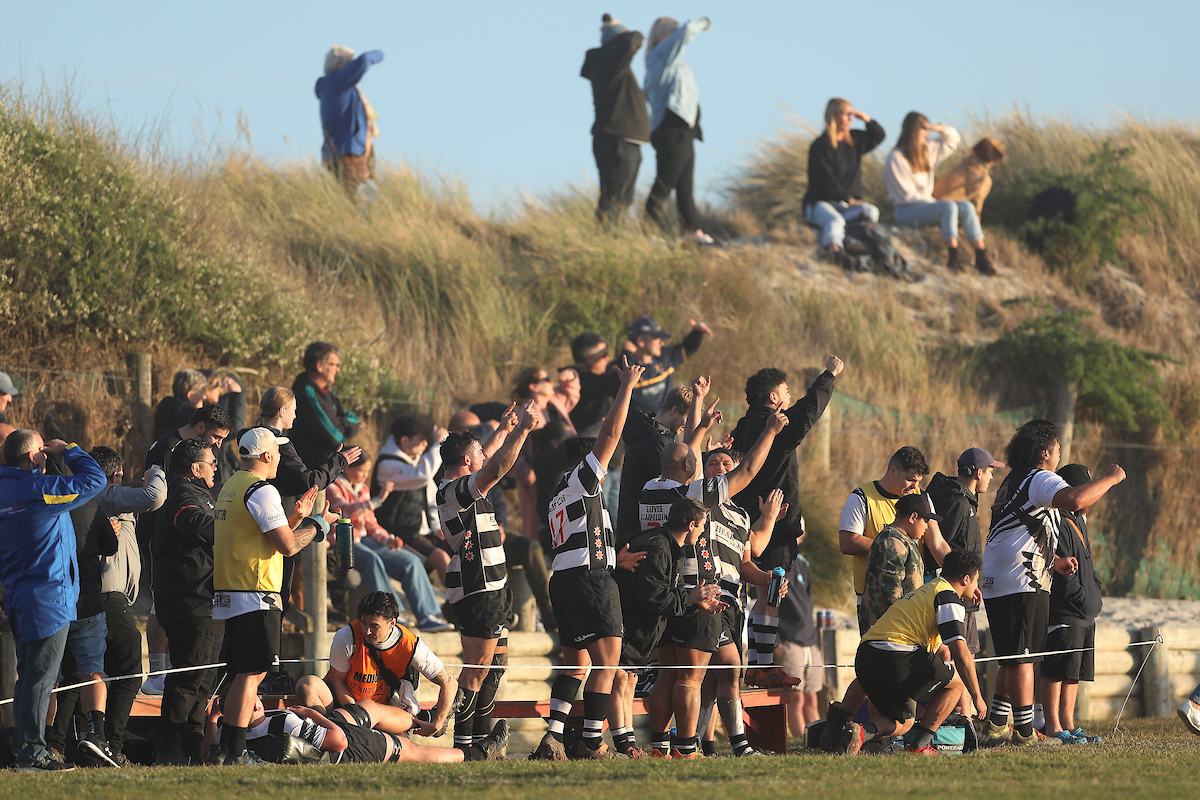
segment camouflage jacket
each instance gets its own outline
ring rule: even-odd
[[[919,588],[923,583],[924,566],[919,543],[899,528],[889,525],[883,529],[873,541],[868,554],[864,590],[858,612],[860,633],[864,632],[880,618],[895,601]]]

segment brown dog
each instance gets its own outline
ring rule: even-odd
[[[982,139],[974,146],[972,154],[952,170],[937,179],[933,192],[934,198],[940,200],[967,200],[974,205],[978,214],[982,217],[982,208],[992,186],[990,171],[991,165],[1002,161],[1005,156],[1005,152],[1000,142],[994,138],[988,137]]]

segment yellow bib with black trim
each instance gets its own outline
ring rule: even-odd
[[[250,471],[237,471],[223,486],[215,503],[214,589],[218,591],[254,591],[279,593],[282,587],[283,557],[260,529],[245,504],[246,491],[262,479]]]
[[[898,498],[888,498],[880,492],[873,481],[855,490],[865,499],[866,515],[863,535],[873,541],[883,529],[894,522],[896,517],[895,506]],[[853,582],[855,594],[861,595],[864,591],[867,562],[867,555],[854,555],[853,560]]]

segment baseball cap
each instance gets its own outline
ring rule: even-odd
[[[1002,468],[1006,465],[994,459],[990,452],[985,449],[977,447],[972,447],[961,454],[957,463],[960,468],[973,469],[984,469],[988,467]]]
[[[14,396],[18,396],[19,392],[8,375],[6,373],[0,372],[0,394],[6,394]]]
[[[661,329],[660,325],[654,318],[647,316],[641,316],[632,322],[630,328],[630,335],[631,339],[635,339],[639,336],[649,336],[649,337],[666,339],[670,338],[671,334]]]
[[[276,436],[272,431],[263,427],[256,427],[248,429],[238,440],[239,453],[242,458],[249,458],[257,456],[269,451],[272,444],[280,445],[289,442],[289,438]]]
[[[897,519],[904,519],[915,513],[927,520],[941,521],[943,517],[936,513],[932,500],[927,493],[903,495],[897,502],[896,507]]]

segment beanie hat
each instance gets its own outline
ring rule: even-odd
[[[615,19],[610,14],[606,13],[602,16],[601,37],[601,44],[604,45],[620,35],[628,31],[628,28]]]

